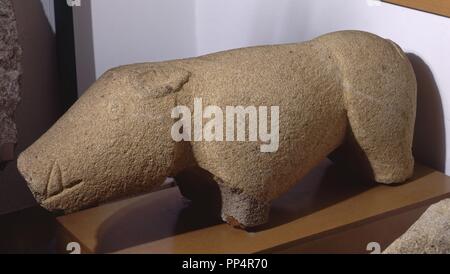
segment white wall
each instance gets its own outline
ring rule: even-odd
[[[197,53],[202,54],[239,47],[264,44],[295,42],[304,41],[308,28],[306,24],[309,16],[307,4],[311,1],[293,0],[233,0],[221,1],[197,0],[197,18],[196,26],[197,34]]]
[[[149,61],[158,61],[196,55],[195,44],[196,39],[195,26],[195,1],[186,0],[96,0],[91,2],[93,17],[94,50],[96,58],[96,76],[100,75],[109,68],[124,64]]]
[[[96,78],[109,68],[126,63],[163,60],[203,54],[227,49],[254,45],[305,41],[329,32],[347,29],[355,29],[369,31],[395,41],[406,51],[412,53],[411,57],[419,79],[419,108],[415,146],[415,152],[418,159],[427,164],[450,173],[450,145],[450,136],[449,132],[450,108],[450,19],[431,14],[384,3],[373,5],[373,1],[354,0],[184,0],[94,0],[92,4],[95,70]]]
[[[89,87],[92,82],[110,68],[126,64],[142,62],[159,61],[187,57],[196,55],[195,6],[195,0],[82,0],[82,7],[74,7],[74,25],[76,49],[79,94],[81,94]]]

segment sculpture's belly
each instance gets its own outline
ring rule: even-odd
[[[256,48],[219,54],[206,57],[208,61],[195,68],[188,89],[195,91],[185,100],[202,99],[203,107],[213,105],[223,109],[226,117],[226,108],[238,106],[259,108],[267,106],[269,114],[272,107],[279,107],[279,142],[277,151],[267,153],[261,152],[261,142],[252,142],[247,139],[243,142],[230,141],[216,142],[193,142],[193,152],[199,164],[229,185],[252,193],[263,187],[267,196],[274,197],[287,190],[301,177],[341,143],[345,134],[346,122],[339,71],[327,52],[311,44]],[[273,185],[272,182],[282,182],[282,185]],[[269,117],[267,127],[271,126]],[[259,114],[258,121],[263,118]],[[248,119],[246,126],[250,126]]]

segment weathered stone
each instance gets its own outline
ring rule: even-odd
[[[16,107],[20,100],[19,91],[19,80],[21,73],[20,61],[21,55],[21,48],[19,44],[17,28],[12,2],[9,0],[0,0],[0,162],[13,160],[14,156],[13,150],[14,145],[17,141],[17,132],[13,117]]]
[[[387,248],[383,253],[386,254],[450,254],[450,199],[447,199],[433,205],[421,216],[417,222],[413,224],[409,230]]]
[[[202,178],[196,175],[183,177],[215,181],[221,194],[223,218],[234,226],[249,227],[261,224],[267,221],[270,202],[287,191],[324,158],[339,147],[349,151],[340,155],[367,168],[367,174],[380,183],[397,183],[405,181],[412,175],[414,162],[411,150],[416,108],[416,80],[411,64],[401,49],[392,42],[372,34],[355,31],[346,31],[326,35],[305,43],[247,48],[218,53],[196,58],[157,63],[136,64],[113,69],[105,73],[49,131],[19,157],[18,166],[35,196],[47,209],[71,212],[124,196],[146,192],[160,185],[167,176],[174,177],[182,171],[198,168],[206,171],[210,178]],[[175,120],[170,115],[175,106],[187,106],[192,110],[196,98],[201,98],[205,106],[213,105],[223,110],[228,106],[279,106],[279,146],[277,151],[265,154],[260,151],[262,140],[258,142],[197,142],[191,141],[175,142],[170,133]],[[188,189],[196,184],[182,182],[184,193],[196,193]]]

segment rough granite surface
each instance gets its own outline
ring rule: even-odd
[[[19,80],[21,73],[20,61],[21,57],[21,48],[18,39],[18,34],[14,12],[11,0],[0,0],[0,162],[12,160],[14,156],[13,151],[14,145],[17,141],[17,133],[16,126],[14,122],[14,114],[16,107],[20,100],[19,89]]]
[[[416,78],[408,58],[395,43],[372,34],[358,31],[344,31],[326,35],[304,43],[245,48],[212,54],[195,58],[156,63],[144,63],[118,67],[105,73],[49,131],[18,157],[18,167],[38,201],[48,209],[72,212],[122,197],[148,191],[162,184],[166,176],[174,177],[182,171],[194,167],[200,168],[210,173],[222,191],[222,217],[236,227],[253,227],[267,222],[270,202],[290,189],[307,173],[337,148],[344,147],[355,163],[368,167],[367,172],[376,182],[389,184],[404,182],[413,174],[414,160],[411,152],[416,110]],[[202,98],[204,107],[213,105],[225,110],[227,106],[279,106],[279,149],[272,153],[261,153],[260,142],[175,142],[169,133],[176,120],[171,118],[172,108],[182,105],[194,109],[194,98]]]
[[[450,254],[450,199],[447,199],[431,206],[408,231],[387,248],[383,253],[386,254]]]

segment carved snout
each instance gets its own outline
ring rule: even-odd
[[[39,203],[44,204],[48,200],[63,194],[65,192],[69,191],[76,186],[83,183],[83,179],[73,180],[64,180],[63,177],[61,168],[57,160],[55,160],[43,165],[46,167],[36,170],[32,168],[40,165],[32,165],[27,162],[34,158],[38,162],[40,157],[36,156],[34,157],[26,153],[20,155],[18,162],[18,166],[19,170],[27,182],[31,191]]]
[[[35,166],[29,164],[29,158],[22,153],[19,157],[17,164],[19,171],[22,175],[26,181],[30,190],[38,202],[41,203],[46,199],[46,191],[47,187],[46,183],[44,183],[43,179],[37,179],[35,175],[38,171],[34,170],[31,167]]]

